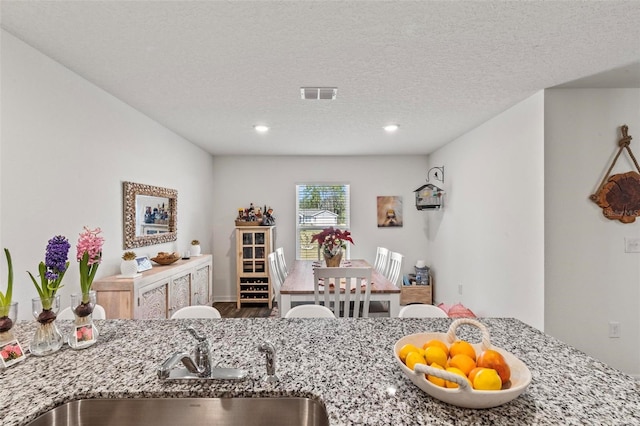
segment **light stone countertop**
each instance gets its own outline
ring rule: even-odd
[[[447,318],[419,319],[380,318],[335,320],[251,318],[212,320],[117,320],[96,321],[101,333],[98,344],[76,352],[65,345],[59,352],[45,357],[31,357],[0,372],[0,421],[3,426],[23,425],[50,409],[72,400],[93,398],[301,396],[320,400],[326,407],[332,425],[573,425],[621,425],[640,424],[640,389],[634,379],[515,319],[480,318],[489,329],[493,344],[513,353],[529,367],[533,377],[531,385],[520,397],[502,406],[484,410],[463,409],[440,402],[427,395],[404,376],[393,359],[393,344],[404,335],[425,332],[446,332],[452,320]],[[249,370],[249,379],[239,382],[200,381],[196,382],[168,382],[157,379],[156,367],[175,351],[191,350],[196,342],[183,328],[190,324],[210,338],[213,350],[213,362],[222,366]],[[277,372],[281,382],[266,385],[261,380],[266,371],[264,354],[258,352],[257,345],[264,340],[270,340],[277,347]],[[14,327],[14,332],[26,350],[36,322],[21,322]],[[480,340],[477,328],[461,327],[458,336],[476,342]],[[61,330],[70,330],[72,321],[59,321]]]

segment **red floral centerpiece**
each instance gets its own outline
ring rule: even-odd
[[[354,245],[350,231],[345,231],[332,227],[327,227],[321,232],[312,236],[311,243],[317,241],[325,258],[326,264],[329,267],[338,267],[342,258],[343,251],[346,247],[346,241],[347,241]]]

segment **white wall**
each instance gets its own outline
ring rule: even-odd
[[[452,304],[459,301],[479,316],[514,317],[542,330],[544,326],[544,279],[543,132],[543,92],[539,92],[433,153],[429,157],[430,166],[445,166],[445,206],[441,211],[428,213],[429,260],[434,272],[436,301]],[[462,284],[462,295],[457,289]]]
[[[588,198],[595,192],[612,161],[621,137],[619,127],[626,123],[633,138],[630,146],[636,157],[640,159],[640,89],[551,89],[545,93],[545,266],[545,325],[548,333],[623,371],[636,375],[640,374],[639,358],[640,348],[639,306],[640,302],[640,253],[624,253],[624,237],[640,237],[640,222],[624,224],[606,219],[598,206]],[[636,169],[625,152],[618,160],[613,174]],[[620,321],[621,338],[608,338],[608,321]]]
[[[384,246],[404,254],[403,273],[410,272],[417,259],[425,259],[427,251],[427,243],[423,225],[428,213],[416,211],[414,190],[422,185],[426,177],[427,156],[369,157],[297,157],[293,156],[253,157],[214,157],[214,187],[212,194],[216,204],[213,215],[213,253],[215,261],[214,274],[214,294],[216,301],[227,301],[236,300],[235,275],[236,267],[235,256],[234,221],[238,208],[247,206],[252,202],[257,206],[267,205],[273,207],[277,229],[276,246],[283,246],[288,265],[295,260],[296,195],[295,188],[296,183],[315,182],[342,182],[351,184],[351,228],[355,244],[351,249],[351,258],[364,258],[373,263],[377,246]],[[403,196],[404,226],[400,228],[377,228],[376,196],[396,195]]]
[[[30,318],[31,300],[37,293],[26,272],[37,273],[37,264],[44,259],[47,240],[59,234],[67,237],[72,245],[70,269],[64,279],[65,287],[60,291],[63,306],[69,306],[69,294],[79,290],[78,266],[75,260],[75,244],[83,226],[102,227],[105,239],[104,260],[98,271],[98,277],[119,273],[120,257],[123,253],[122,224],[122,181],[131,181],[176,189],[178,193],[178,242],[136,249],[139,255],[153,255],[160,251],[184,250],[192,239],[200,239],[204,253],[211,251],[211,230],[213,158],[208,154],[9,34],[2,30],[1,49],[1,197],[0,247],[9,248],[13,256],[15,274],[14,301],[19,301],[19,318]],[[3,253],[0,262],[0,289],[6,290],[6,264]]]

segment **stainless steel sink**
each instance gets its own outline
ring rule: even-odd
[[[172,426],[180,425],[199,426],[233,426],[264,425],[329,426],[327,411],[319,402],[306,398],[277,398],[261,397],[259,398],[191,398],[89,399],[70,402],[55,408],[32,421],[27,425],[36,426]]]

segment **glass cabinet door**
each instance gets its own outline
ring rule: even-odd
[[[253,227],[253,229],[246,229],[238,228],[236,236],[238,258],[237,269],[237,288],[238,294],[237,301],[238,307],[243,303],[267,303],[271,308],[271,291],[268,273],[267,257],[272,250],[272,237],[273,232],[272,228],[266,227]]]

